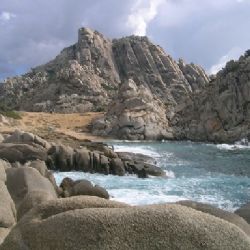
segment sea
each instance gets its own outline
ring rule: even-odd
[[[81,172],[56,172],[55,175],[58,185],[64,177],[69,177],[75,180],[82,179],[86,179],[107,189],[113,200],[124,202],[133,205],[137,205],[156,204],[176,202],[182,200],[191,200],[210,204],[228,211],[234,211],[242,205],[250,201],[250,146],[237,143],[233,145],[223,144],[214,144],[196,143],[187,141],[183,142],[164,141],[160,142],[150,142],[108,141],[107,143],[113,146],[116,152],[129,152],[138,153],[150,156],[155,159],[157,166],[161,167],[166,173],[167,178],[157,177],[152,177],[145,179],[137,178],[135,175],[117,176],[85,173]]]

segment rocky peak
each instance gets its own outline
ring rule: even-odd
[[[199,67],[195,65],[186,65],[177,63],[174,59],[167,55],[161,47],[155,45],[146,37],[131,36],[118,39],[110,40],[98,32],[87,28],[81,28],[78,32],[78,39],[77,43],[63,50],[55,59],[46,64],[36,67],[30,72],[20,77],[9,78],[1,88],[1,95],[0,99],[14,108],[29,111],[49,111],[53,110],[57,112],[79,112],[107,110],[108,105],[112,100],[116,98],[120,85],[130,79],[134,81],[137,87],[143,86],[150,91],[153,96],[158,99],[168,107],[167,114],[172,109],[194,90],[197,90],[208,82],[208,78],[204,71]]]

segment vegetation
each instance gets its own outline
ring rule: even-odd
[[[15,119],[20,119],[22,118],[20,114],[9,107],[4,103],[0,103],[0,114],[1,114],[7,117]]]

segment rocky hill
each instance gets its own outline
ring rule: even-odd
[[[170,126],[174,128],[174,137],[177,139],[186,139],[202,141],[225,142],[233,142],[245,138],[250,140],[250,51],[248,51],[237,61],[231,61],[227,63],[226,67],[217,74],[216,78],[212,81],[199,93],[194,93],[186,98],[185,102],[176,108],[176,113],[172,120]]]
[[[98,32],[82,27],[79,31],[77,43],[63,50],[55,59],[48,63],[35,68],[23,76],[6,79],[4,84],[0,85],[0,102],[7,106],[18,110],[69,113],[95,111],[104,111],[105,115],[93,123],[93,130],[94,134],[134,140],[157,139],[188,139],[197,141],[232,142],[244,138],[250,139],[250,57],[249,51],[237,61],[230,61],[223,70],[214,77],[210,79],[202,68],[192,63],[187,65],[182,59],[176,61],[172,58],[159,46],[154,44],[146,37],[131,36],[112,40],[106,38]]]
[[[117,95],[119,87],[122,83],[132,79],[138,87],[142,85],[149,90],[152,94],[163,102],[169,109],[179,103],[181,99],[190,93],[204,87],[209,80],[204,71],[199,67],[193,64],[186,64],[181,60],[177,62],[164,52],[162,48],[151,43],[147,37],[143,37],[131,36],[111,41],[98,32],[85,28],[80,28],[78,35],[78,42],[70,47],[66,48],[52,61],[44,65],[35,68],[23,76],[6,79],[0,90],[1,101],[14,108],[19,110],[32,111],[52,111],[64,113],[95,111],[105,111],[108,105]]]

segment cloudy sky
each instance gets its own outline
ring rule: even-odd
[[[99,31],[111,38],[116,38],[132,34],[149,36],[152,41],[160,45],[171,55],[176,59],[183,58],[187,61],[202,65],[210,73],[214,73],[222,67],[228,59],[237,58],[246,50],[250,48],[250,0],[125,0],[8,0],[0,0],[0,79],[26,72],[32,67],[46,62],[59,53],[62,48],[75,43],[77,36],[77,28],[86,26]]]

